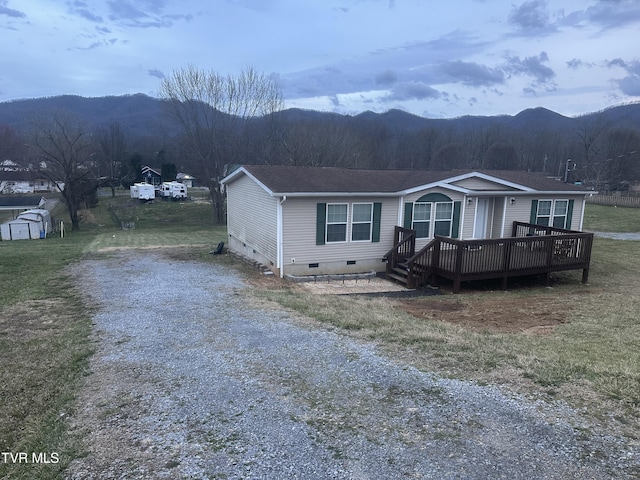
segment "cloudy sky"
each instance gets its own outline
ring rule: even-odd
[[[382,112],[396,107],[426,117],[448,118],[463,115],[515,114],[524,109],[541,106],[569,116],[640,100],[640,0],[130,0],[0,0],[0,101],[67,94],[91,97],[142,93],[156,97],[161,79],[189,65],[223,74],[235,74],[248,65],[278,80],[287,106],[352,114],[367,110]]]

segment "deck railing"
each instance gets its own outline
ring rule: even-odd
[[[551,272],[564,270],[583,269],[582,283],[587,283],[593,237],[593,234],[519,222],[513,223],[512,237],[494,239],[472,240],[459,240],[438,236],[418,252],[407,259],[407,267],[409,272],[407,284],[410,288],[416,288],[428,283],[435,284],[437,276],[453,280],[453,291],[459,293],[462,281],[501,278],[503,289],[506,289],[508,277],[541,274],[545,274],[545,283],[548,284]]]

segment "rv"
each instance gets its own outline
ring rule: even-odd
[[[130,197],[145,201],[153,200],[155,197],[155,189],[152,184],[142,183],[134,183],[130,188]]]
[[[187,196],[187,189],[185,185],[179,182],[171,181],[173,182],[163,182],[160,187],[160,196],[165,199],[175,199],[173,200],[185,199]]]

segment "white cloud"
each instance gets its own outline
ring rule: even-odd
[[[441,116],[512,113],[534,106],[562,107],[565,114],[583,113],[588,108],[599,110],[613,101],[637,100],[640,56],[632,40],[640,23],[640,5],[637,1],[557,0],[530,0],[511,3],[461,0],[454,5],[446,2],[397,2],[386,0],[222,0],[214,3],[207,0],[111,0],[93,3],[86,0],[0,0],[0,40],[5,48],[0,84],[0,101],[66,93],[93,96],[156,92],[164,75],[189,64],[223,73],[236,73],[249,64],[279,80],[288,105],[353,113],[363,109],[380,111],[398,107],[414,113]]]

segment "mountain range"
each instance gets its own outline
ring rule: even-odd
[[[305,121],[323,121],[344,122],[353,125],[375,124],[386,127],[393,132],[414,132],[431,128],[451,128],[457,131],[479,128],[487,128],[494,125],[514,130],[529,131],[549,130],[557,132],[570,132],[575,130],[581,122],[597,121],[606,124],[608,128],[628,127],[640,130],[640,102],[613,107],[577,117],[568,117],[541,107],[527,109],[515,115],[487,116],[467,116],[445,119],[424,118],[399,110],[392,110],[382,113],[368,111],[355,115],[348,115],[297,109],[287,109],[278,113],[287,124]],[[127,134],[134,137],[141,136],[171,135],[177,132],[177,128],[163,111],[163,101],[143,94],[96,97],[91,98],[69,95],[0,102],[0,125],[12,126],[17,132],[24,133],[29,131],[33,120],[48,112],[66,111],[81,119],[91,128],[101,128],[117,122]]]

